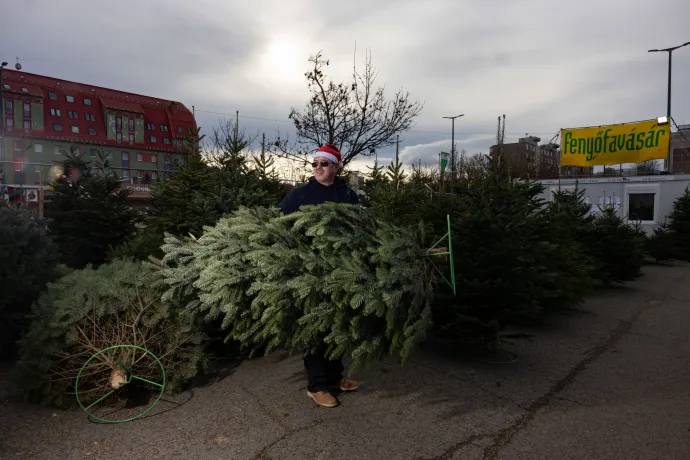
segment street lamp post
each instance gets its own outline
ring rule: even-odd
[[[667,115],[669,126],[669,135],[670,137],[671,125],[671,100],[672,78],[672,52],[678,49],[690,45],[690,41],[683,44],[663,49],[651,49],[647,52],[668,52],[668,78],[667,101]],[[667,162],[667,170],[670,174],[672,171],[672,149],[670,141],[669,143],[669,150]]]
[[[445,119],[452,119],[452,128],[451,161],[451,193],[453,192],[453,188],[455,180],[455,156],[454,133],[454,125],[455,119],[464,116],[464,114],[459,115],[450,117],[442,117]]]
[[[2,69],[9,64],[5,62],[0,63],[0,164],[2,169],[0,171],[0,179],[4,178],[4,173],[5,167],[4,163],[1,163],[4,159],[4,138],[5,122],[4,118],[5,108],[3,98],[3,93],[4,89],[2,81]]]

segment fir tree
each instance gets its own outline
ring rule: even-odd
[[[644,242],[639,233],[618,216],[613,208],[607,207],[594,219],[592,227],[589,233],[585,235],[582,241],[588,249],[588,253],[599,263],[592,275],[593,279],[605,285],[615,283],[631,281],[642,275]]]
[[[365,190],[368,199],[363,203],[371,208],[378,218],[395,225],[402,226],[417,226],[423,217],[420,205],[426,201],[425,192],[418,184],[410,184],[406,181],[407,175],[403,168],[403,164],[400,160],[399,153],[396,148],[396,157],[383,172],[375,165]]]
[[[684,194],[677,198],[674,203],[672,211],[669,215],[668,227],[674,238],[676,255],[679,260],[690,261],[690,190],[686,187]]]
[[[676,249],[674,235],[670,230],[666,222],[660,222],[653,230],[653,234],[649,237],[645,239],[647,252],[657,263],[671,260],[675,258],[676,254]]]
[[[197,327],[184,316],[177,315],[169,305],[161,301],[160,293],[152,289],[148,280],[149,272],[139,263],[122,260],[93,269],[89,267],[70,273],[48,287],[32,308],[32,324],[20,342],[20,358],[11,378],[20,393],[29,400],[69,407],[74,404],[74,389],[76,374],[90,356],[111,345],[133,344],[143,346],[161,359],[169,382],[168,389],[174,391],[182,387],[205,367],[206,361],[202,344],[203,338]],[[97,384],[93,379],[98,375],[88,372],[83,376],[82,385]],[[88,398],[89,394],[82,394],[81,398]]]
[[[271,169],[272,159],[264,157],[263,172],[247,159],[246,151],[251,141],[232,125],[224,125],[215,130],[211,150],[204,155],[199,141],[188,155],[187,161],[165,180],[151,185],[152,207],[145,221],[146,229],[131,242],[112,251],[110,258],[133,256],[145,260],[149,255],[162,256],[160,248],[164,241],[164,234],[201,236],[204,226],[214,225],[223,214],[231,212],[242,206],[267,206],[276,204],[288,192],[288,187],[278,181]]]
[[[30,311],[30,307],[46,284],[56,279],[59,275],[57,266],[58,262],[57,248],[47,233],[45,223],[40,221],[28,211],[11,209],[0,205],[0,294],[0,354],[0,358],[10,358],[16,351],[15,343],[21,332],[27,325],[25,317]]]
[[[82,268],[89,264],[99,265],[105,262],[109,248],[123,243],[135,235],[139,215],[130,206],[128,202],[129,190],[121,188],[121,182],[110,166],[108,159],[101,154],[94,165],[72,151],[64,162],[64,176],[56,180],[53,185],[54,189],[45,211],[51,235],[59,247],[63,263],[72,268]]]
[[[496,347],[497,332],[508,323],[538,320],[545,311],[572,306],[580,302],[589,284],[582,254],[569,237],[564,246],[557,241],[553,231],[562,228],[564,224],[552,223],[542,201],[538,198],[543,186],[532,182],[521,182],[509,180],[506,169],[493,164],[486,174],[473,177],[458,185],[459,198],[453,204],[452,225],[457,297],[438,296],[434,313],[441,333],[450,337],[468,335],[476,338],[485,347]]]
[[[180,302],[186,312],[196,317],[203,314],[206,320],[220,319],[229,337],[252,349],[270,351],[279,346],[303,352],[310,351],[323,341],[329,344],[328,355],[332,357],[347,355],[353,358],[355,368],[387,354],[398,353],[404,358],[424,339],[431,324],[430,302],[434,283],[433,271],[424,256],[423,236],[377,221],[371,212],[357,206],[329,203],[319,206],[306,206],[299,212],[283,217],[276,208],[243,209],[209,227],[199,239],[167,237],[162,260],[152,260],[152,266],[158,270],[158,284],[168,289],[163,298],[167,301]]]

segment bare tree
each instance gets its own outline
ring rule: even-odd
[[[657,160],[649,160],[637,164],[636,167],[637,171],[637,175],[654,175],[660,173],[660,166]]]
[[[288,158],[304,161],[305,156],[323,144],[331,143],[336,145],[343,155],[343,161],[345,165],[358,156],[370,156],[378,150],[393,145],[398,134],[411,128],[414,120],[421,112],[422,104],[410,100],[409,93],[398,90],[392,99],[388,100],[384,94],[384,87],[375,87],[377,72],[371,64],[371,55],[367,53],[364,72],[360,74],[354,66],[353,70],[352,81],[336,83],[326,77],[324,70],[329,64],[329,60],[324,59],[321,52],[309,58],[309,62],[314,66],[305,75],[311,96],[305,107],[301,110],[292,107],[288,117],[293,121],[297,134],[297,142],[291,148],[288,141],[278,139],[274,144],[275,150]]]
[[[219,119],[218,127],[214,127],[209,141],[204,147],[204,158],[209,164],[225,170],[234,170],[243,171],[247,169],[247,159],[249,154],[249,150],[258,137],[258,133],[253,136],[248,136],[243,129],[241,131],[237,122],[226,119]]]

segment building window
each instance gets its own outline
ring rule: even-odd
[[[136,157],[138,162],[143,162],[143,154],[138,152]]]
[[[98,150],[96,149],[90,149],[89,154],[90,157],[96,157],[98,153]]]
[[[78,119],[78,113],[75,111],[68,111],[68,117],[71,119]]]
[[[135,135],[131,133],[129,135],[129,144],[132,145],[134,144],[135,139]]]
[[[11,100],[6,100],[5,103],[5,114],[8,115],[12,116],[13,114],[13,101]]]
[[[135,130],[135,123],[134,119],[130,118],[128,120],[128,128],[130,132],[134,132]]]
[[[95,115],[90,113],[86,113],[85,115],[85,119],[88,121],[95,121]]]
[[[60,146],[55,146],[54,149],[54,154],[58,154],[58,155],[62,154],[62,150]]]
[[[43,148],[42,144],[34,144],[34,151],[37,153],[41,153],[43,152]]]
[[[177,131],[178,133],[182,133],[182,127],[178,126],[177,129]]]
[[[122,128],[122,118],[120,117],[116,117],[115,120],[115,129],[117,130],[121,130]]]
[[[62,132],[63,130],[61,124],[57,123],[53,123],[53,130],[58,132]]]
[[[167,145],[170,144],[170,139],[166,137],[163,138],[163,143]]]
[[[71,125],[71,132],[77,134],[80,132],[79,127],[75,125]]]
[[[637,221],[654,221],[655,193],[628,193],[628,220]]]
[[[157,154],[152,154],[150,158],[151,163],[157,164]]]
[[[6,130],[7,132],[11,132],[13,129],[14,123],[14,119],[12,118],[7,118],[6,121]]]
[[[192,129],[193,128],[189,127],[187,129],[189,135],[192,135],[193,134]]]
[[[64,96],[66,97],[66,101],[69,103],[74,103],[74,97],[69,95]]]
[[[48,95],[49,99],[52,100],[57,100],[57,94],[54,92],[49,92]]]
[[[146,129],[151,130],[155,130],[155,124],[153,123],[147,123],[146,128]]]
[[[92,104],[90,99],[86,98],[85,97],[83,101],[85,106],[91,106]]]
[[[23,117],[26,118],[31,118],[31,104],[29,103],[24,103],[23,106]]]
[[[97,134],[96,129],[94,128],[88,128],[88,134],[91,136],[96,136]]]
[[[123,151],[121,154],[122,172],[122,177],[123,181],[129,183],[129,177],[130,179],[129,170],[129,157],[128,152]]]
[[[164,125],[160,125],[160,128],[161,132],[167,132],[169,131],[168,126]]]
[[[157,140],[155,136],[150,136],[150,142],[152,143],[156,143]]]
[[[116,140],[119,145],[122,141],[122,133],[118,131],[117,133],[116,131]]]
[[[112,159],[112,151],[107,151],[106,154],[106,158],[111,159]]]
[[[24,131],[26,134],[30,134],[31,128],[31,120],[23,120],[23,123]]]
[[[21,141],[14,141],[13,144],[14,158],[17,159],[21,156],[23,152],[23,148],[22,143]]]
[[[59,117],[61,116],[61,112],[60,109],[51,108],[50,110],[50,114],[53,116]]]

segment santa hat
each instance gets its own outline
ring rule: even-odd
[[[334,144],[326,144],[321,147],[314,153],[313,158],[322,157],[326,158],[339,165],[343,164],[342,163],[342,158],[341,154],[337,148]]]

